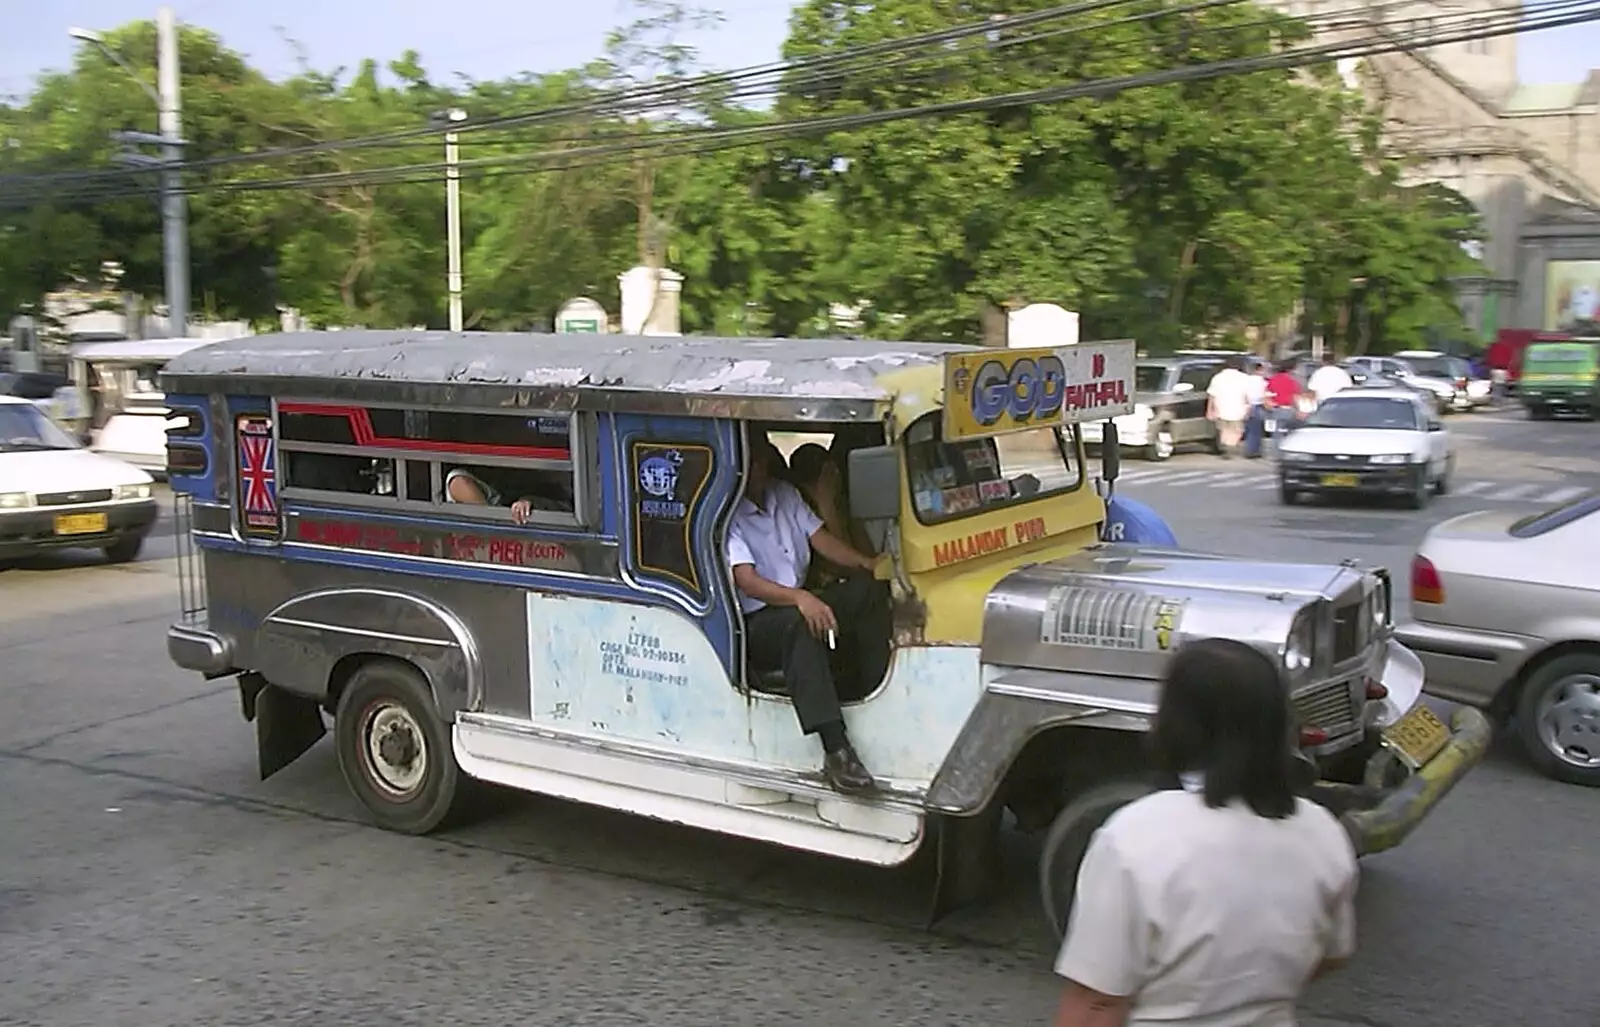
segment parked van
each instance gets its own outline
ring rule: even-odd
[[[1519,393],[1530,419],[1545,419],[1557,412],[1577,413],[1592,421],[1600,404],[1600,339],[1576,339],[1562,342],[1535,342],[1526,349],[1523,356]]]

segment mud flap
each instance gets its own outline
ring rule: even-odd
[[[327,733],[320,706],[316,701],[292,694],[270,684],[262,683],[246,706],[253,706],[257,737],[260,780],[265,780],[294,761]],[[241,679],[241,688],[246,687]]]
[[[941,816],[937,818],[937,845],[935,885],[927,925],[932,927],[952,912],[992,895],[998,886],[1000,878],[1000,826],[1004,806],[996,801],[979,814],[969,817]]]

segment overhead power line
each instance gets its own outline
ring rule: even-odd
[[[611,143],[535,153],[483,158],[462,164],[462,177],[481,178],[588,167],[646,153],[668,156],[715,152],[742,146],[848,130],[891,121],[1003,109],[1114,93],[1146,86],[1207,80],[1225,75],[1294,68],[1353,58],[1579,23],[1600,18],[1600,5],[1572,0],[1551,0],[1525,9],[1522,16],[1510,11],[1500,16],[1464,15],[1435,18],[1428,27],[1396,33],[1383,30],[1353,39],[1291,48],[1272,54],[1210,62],[1116,78],[901,108],[726,128],[694,129],[676,133],[653,133]],[[209,183],[191,191],[249,191],[338,187],[362,184],[395,184],[436,180],[443,165],[428,163],[262,180]]]

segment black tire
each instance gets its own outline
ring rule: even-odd
[[[1447,458],[1445,469],[1435,484],[1435,493],[1440,496],[1448,495],[1450,488],[1450,480],[1453,475],[1455,464],[1455,457],[1451,456]]]
[[[1526,408],[1529,420],[1549,420],[1551,415],[1550,411],[1547,407],[1530,405]]]
[[[104,548],[104,553],[108,562],[115,564],[131,562],[139,557],[145,538],[141,535],[124,537]]]
[[[339,765],[349,788],[380,826],[401,833],[422,835],[445,825],[465,806],[465,780],[453,756],[448,728],[440,716],[430,690],[420,673],[402,661],[385,659],[364,664],[350,678],[339,699],[335,716],[335,740]],[[369,738],[376,730],[393,739],[393,760],[374,755]],[[399,775],[411,772],[417,758],[423,762],[414,786]]]
[[[1299,500],[1301,493],[1296,489],[1288,485],[1286,481],[1280,480],[1279,494],[1282,505],[1295,505]]]
[[[1040,858],[1040,891],[1045,913],[1058,939],[1064,935],[1074,898],[1079,869],[1094,834],[1117,809],[1153,792],[1148,785],[1130,778],[1120,778],[1094,786],[1079,795],[1056,816],[1044,840]]]
[[[1406,507],[1413,510],[1421,510],[1426,508],[1431,500],[1433,492],[1433,485],[1428,480],[1427,465],[1422,463],[1417,473],[1417,480],[1412,490],[1403,497]]]
[[[1539,709],[1554,692],[1586,686],[1600,690],[1600,652],[1579,652],[1557,657],[1542,666],[1529,677],[1519,695],[1514,719],[1517,735],[1528,758],[1541,773],[1556,780],[1591,787],[1600,787],[1600,765],[1584,766],[1559,756],[1542,738],[1538,720]],[[1600,760],[1600,713],[1592,713],[1586,717],[1579,715],[1578,733],[1589,737],[1587,753]]]

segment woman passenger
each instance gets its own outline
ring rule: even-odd
[[[821,518],[827,530],[835,537],[847,541],[863,554],[873,555],[874,551],[860,531],[853,530],[846,503],[842,471],[830,451],[815,443],[807,443],[794,450],[789,459],[789,477],[813,511]],[[813,561],[813,576],[820,582],[829,582],[845,575],[842,571],[817,554]]]
[[[1075,899],[1055,970],[1068,981],[1055,1027],[1111,1027],[1115,1025],[1294,1025],[1296,1000],[1310,981],[1347,960],[1355,950],[1356,859],[1349,837],[1331,812],[1291,792],[1293,751],[1287,689],[1276,665],[1265,654],[1232,639],[1207,639],[1184,646],[1170,662],[1148,742],[1163,789],[1117,810],[1092,838],[1078,876]]]

